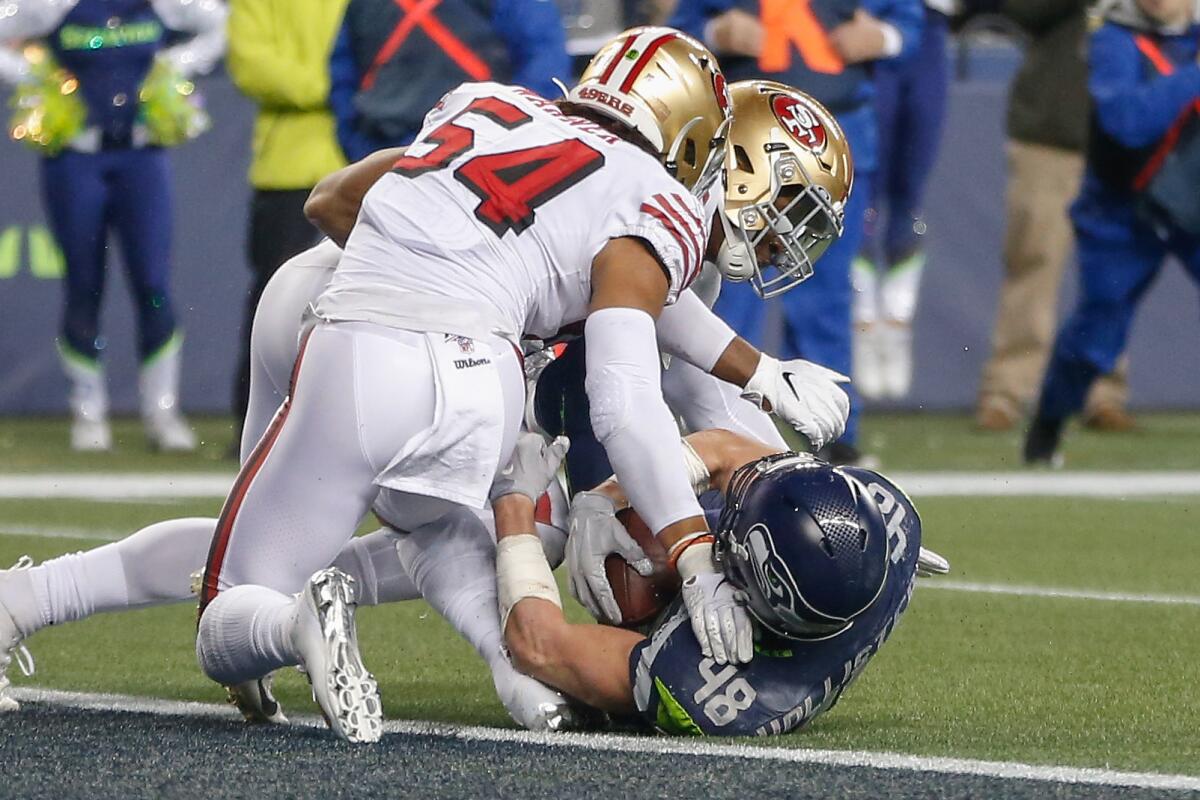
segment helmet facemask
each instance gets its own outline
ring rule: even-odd
[[[757,294],[764,299],[780,295],[813,275],[815,262],[842,233],[844,228],[844,209],[832,201],[824,187],[814,183],[802,163],[786,150],[773,163],[771,201],[745,205],[737,210],[737,224],[722,213],[726,242],[721,248],[720,265],[725,276],[735,282],[748,280]],[[770,260],[761,264],[757,257],[758,249],[765,244],[772,250]]]

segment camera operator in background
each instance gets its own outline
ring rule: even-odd
[[[1071,211],[1076,233],[1080,267],[1080,295],[1074,311],[1058,335],[1023,453],[1027,463],[1057,463],[1062,432],[1068,419],[1082,408],[1087,392],[1097,376],[1111,370],[1125,346],[1135,308],[1159,272],[1167,255],[1177,256],[1193,279],[1200,283],[1200,69],[1200,19],[1196,0],[1111,0],[1099,8],[1105,22],[1090,39],[1088,87],[1094,109],[1083,188]]]

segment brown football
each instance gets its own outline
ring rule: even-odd
[[[680,585],[678,574],[668,568],[666,551],[636,512],[630,508],[617,513],[618,519],[651,560],[654,572],[648,577],[642,577],[618,554],[609,555],[605,561],[606,574],[622,613],[621,627],[637,627],[650,622],[666,607],[679,591]]]

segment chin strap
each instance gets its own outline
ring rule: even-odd
[[[569,90],[565,83],[561,80],[555,77],[551,79],[552,81],[562,93],[564,98],[569,98]]]
[[[674,177],[677,170],[677,157],[687,135],[693,127],[702,121],[702,117],[696,116],[683,126],[668,149],[664,159],[664,164]]]
[[[723,276],[733,282],[742,282],[748,280],[755,275],[757,268],[755,255],[749,248],[739,230],[732,225],[724,211],[718,214],[726,236],[719,249],[716,261],[719,270]]]

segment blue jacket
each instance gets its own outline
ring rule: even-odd
[[[872,99],[874,93],[870,64],[847,65],[841,74],[831,75],[812,71],[798,53],[794,53],[790,68],[783,72],[767,74],[760,70],[756,59],[724,56],[718,53],[723,70],[730,81],[765,77],[775,79],[811,94],[839,116],[863,106]],[[860,7],[896,28],[902,36],[902,49],[898,57],[902,58],[912,53],[918,45],[924,20],[923,0],[812,0],[810,6],[818,19],[827,30],[852,17]],[[714,17],[735,7],[741,8],[757,16],[761,11],[757,0],[681,0],[670,24],[702,40],[705,24]]]
[[[419,131],[425,114],[448,90],[475,78],[455,61],[420,23],[413,26],[401,47],[381,69],[372,71],[372,61],[406,14],[393,0],[351,0],[330,60],[330,104],[336,119],[338,139],[347,158],[353,162],[378,149],[409,144]],[[571,68],[566,49],[565,30],[556,5],[548,0],[449,0],[434,7],[431,21],[449,31],[489,68],[490,79],[522,85],[551,98],[559,93],[551,79],[570,80]]]
[[[1200,48],[1200,25],[1181,35],[1146,34],[1175,66],[1173,74],[1163,77],[1136,45],[1138,31],[1109,22],[1093,33],[1089,50],[1089,91],[1093,106],[1092,130],[1088,148],[1088,165],[1081,193],[1072,211],[1076,224],[1089,232],[1107,236],[1124,236],[1136,223],[1134,179],[1184,110],[1200,97],[1200,66],[1195,62]]]

